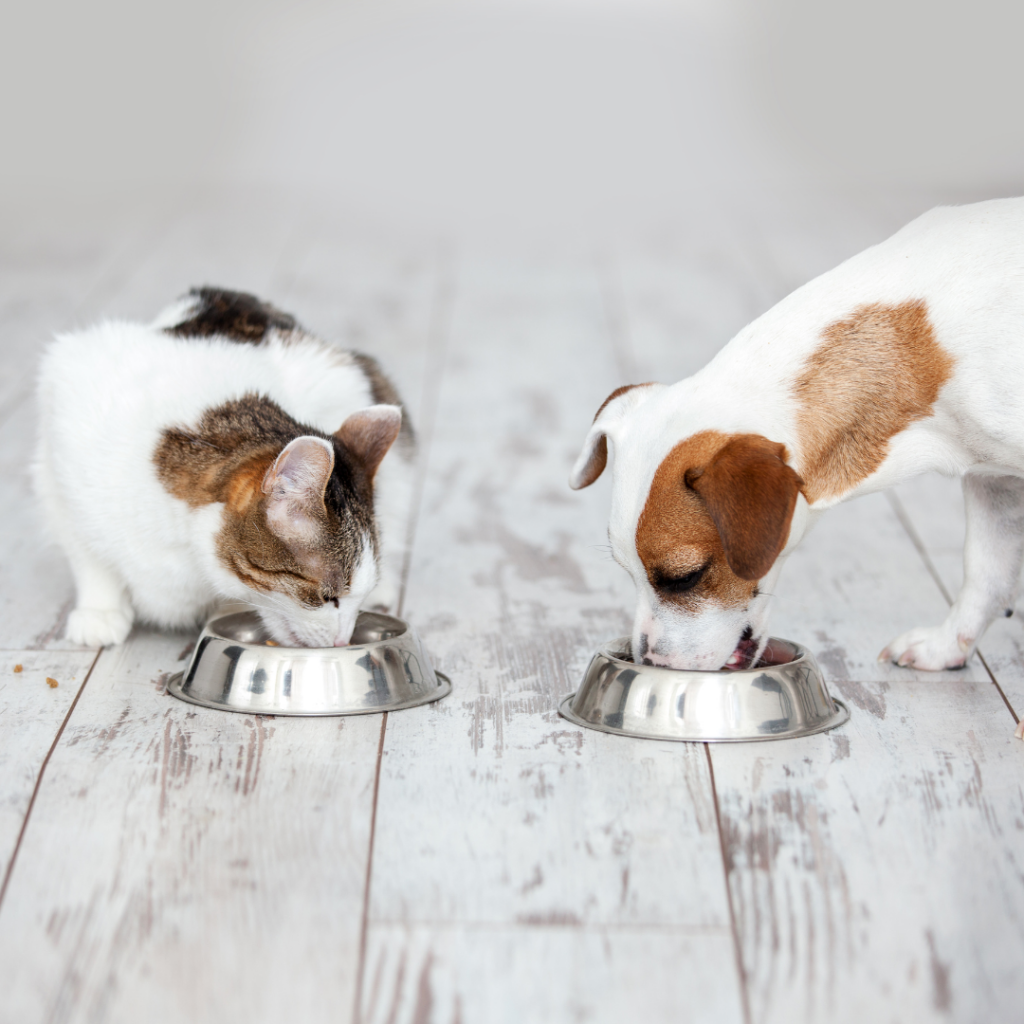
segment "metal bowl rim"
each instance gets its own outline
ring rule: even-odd
[[[631,637],[625,636],[608,641],[600,646],[592,658],[601,657],[616,664],[647,675],[665,674],[689,676],[720,676],[742,679],[745,675],[785,670],[808,661],[808,651],[803,645],[782,637],[769,637],[769,641],[774,640],[787,644],[796,651],[796,655],[792,660],[779,664],[731,670],[719,669],[698,669],[694,670],[676,669],[665,666],[638,664],[632,660],[627,661],[613,653],[613,650],[623,643],[631,644]]]
[[[221,619],[234,615],[251,614],[258,617],[258,613],[254,609],[247,611],[237,611],[211,617],[204,627],[200,638],[204,636],[240,646],[248,650],[255,650],[271,652],[297,652],[295,657],[307,654],[335,655],[348,650],[361,650],[377,647],[391,643],[412,633],[412,628],[407,621],[397,616],[382,612],[371,612],[367,613],[391,619],[402,626],[402,632],[388,637],[359,644],[349,644],[342,647],[295,647],[262,643],[253,643],[235,639],[213,628],[213,624]]]
[[[451,679],[444,673],[434,670],[434,675],[440,682],[435,691],[424,696],[394,704],[369,708],[304,711],[265,709],[267,710],[238,707],[225,703],[218,703],[202,700],[185,693],[181,687],[184,677],[184,672],[175,673],[167,680],[166,687],[168,693],[178,699],[196,706],[211,710],[266,717],[336,717],[388,713],[432,703],[449,695],[452,690]]]
[[[785,732],[760,735],[726,737],[716,736],[682,736],[663,733],[641,732],[607,726],[602,723],[589,722],[572,712],[571,704],[579,691],[575,691],[561,701],[558,708],[558,713],[572,724],[590,730],[623,737],[650,740],[662,740],[670,742],[715,743],[743,743],[802,738],[833,729],[845,723],[850,718],[850,712],[845,703],[829,696],[837,710],[836,714],[812,726]]]

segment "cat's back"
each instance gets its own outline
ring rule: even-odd
[[[335,348],[302,330],[292,317],[249,295],[215,289],[198,289],[163,312],[151,325],[113,320],[57,337],[44,355],[40,375],[40,405],[44,426],[78,448],[87,447],[98,453],[114,445],[149,446],[149,457],[158,434],[171,425],[188,425],[209,409],[250,394],[266,396],[299,421],[326,431],[336,430],[347,415],[376,401],[373,360]]]

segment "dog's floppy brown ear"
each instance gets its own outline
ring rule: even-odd
[[[610,420],[623,411],[621,397],[639,388],[645,389],[658,386],[652,383],[621,386],[613,391],[603,402],[595,415],[591,429],[571,473],[569,482],[572,489],[577,490],[587,487],[599,478],[606,466],[608,453],[607,440],[607,428]]]
[[[686,470],[684,484],[702,497],[718,530],[729,566],[736,575],[747,580],[758,580],[768,572],[785,545],[802,481],[797,474],[784,460],[785,447],[759,435],[735,435],[716,454],[706,466]]]

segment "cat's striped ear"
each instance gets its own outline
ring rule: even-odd
[[[324,492],[334,466],[334,452],[329,440],[311,436],[302,436],[291,441],[282,451],[264,477],[262,491],[269,496],[266,510],[268,525],[287,544],[309,545],[315,541],[324,518]]]
[[[349,416],[334,435],[361,465],[371,479],[398,435],[401,427],[402,411],[399,406],[381,404],[367,407]]]

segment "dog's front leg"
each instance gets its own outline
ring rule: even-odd
[[[1024,552],[1024,479],[1010,476],[995,477],[969,474],[963,478],[967,526],[964,553],[964,584],[945,621],[937,627],[913,629],[894,640],[882,652],[878,660],[890,660],[901,666],[927,670],[936,670],[963,667],[987,627],[996,616],[1012,614]]]

